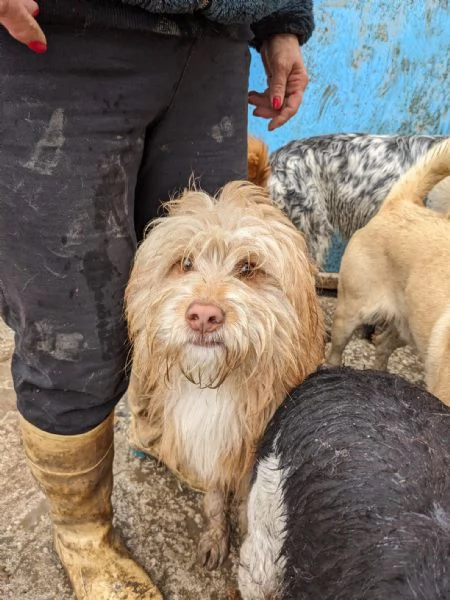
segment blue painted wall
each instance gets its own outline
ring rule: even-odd
[[[264,139],[272,151],[293,139],[337,132],[401,133],[406,134],[421,133],[450,135],[449,95],[450,49],[450,8],[448,0],[315,0],[316,29],[313,36],[303,50],[310,80],[300,111],[288,124],[272,133],[267,132],[267,122],[249,115],[249,130]],[[265,76],[259,56],[253,51],[249,89],[264,90],[266,86]],[[336,237],[325,266],[325,271],[338,272],[345,243]]]
[[[310,78],[310,82],[299,114],[288,124],[271,134],[267,133],[267,123],[250,115],[249,130],[264,138],[272,151],[292,139],[327,133],[361,131],[375,133],[417,133],[450,134],[449,100],[450,44],[450,8],[448,0],[315,0],[316,30],[303,51]],[[260,58],[253,53],[250,82],[251,89],[263,90],[267,86]]]

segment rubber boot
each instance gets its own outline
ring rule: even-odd
[[[129,555],[112,525],[111,493],[113,481],[112,468],[114,451],[113,440],[113,414],[93,430],[80,435],[66,436],[50,434],[38,429],[21,417],[20,423],[24,445],[29,465],[33,474],[47,498],[53,523],[55,548],[68,575],[78,600],[162,600],[162,596],[144,571]]]

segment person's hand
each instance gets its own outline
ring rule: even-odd
[[[273,130],[287,122],[291,117],[295,115],[302,101],[304,91],[308,83],[308,75],[303,60],[299,43],[297,37],[291,34],[279,34],[273,36],[262,44],[261,54],[267,77],[268,87],[262,94],[252,90],[249,94],[249,104],[256,106],[252,114],[266,119],[270,119],[269,130]]]
[[[42,53],[46,51],[47,47],[47,43],[45,35],[35,19],[39,11],[38,4],[33,0],[0,0],[0,23],[9,33],[13,38],[26,45],[35,52]]]

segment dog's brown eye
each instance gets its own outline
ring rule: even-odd
[[[244,261],[238,265],[238,273],[240,277],[248,277],[252,275],[254,273],[255,269],[255,265],[249,261]]]
[[[192,258],[187,257],[183,259],[182,258],[181,264],[182,270],[185,272],[191,271],[193,268],[193,263],[191,259]]]

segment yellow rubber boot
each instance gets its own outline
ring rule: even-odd
[[[68,575],[78,600],[162,600],[162,596],[145,572],[129,555],[112,526],[112,514],[111,495],[113,479],[112,470],[114,449],[113,444],[113,414],[93,430],[80,435],[64,436],[46,433],[20,418],[21,431],[29,465],[33,474],[47,498],[53,522],[55,548]]]

